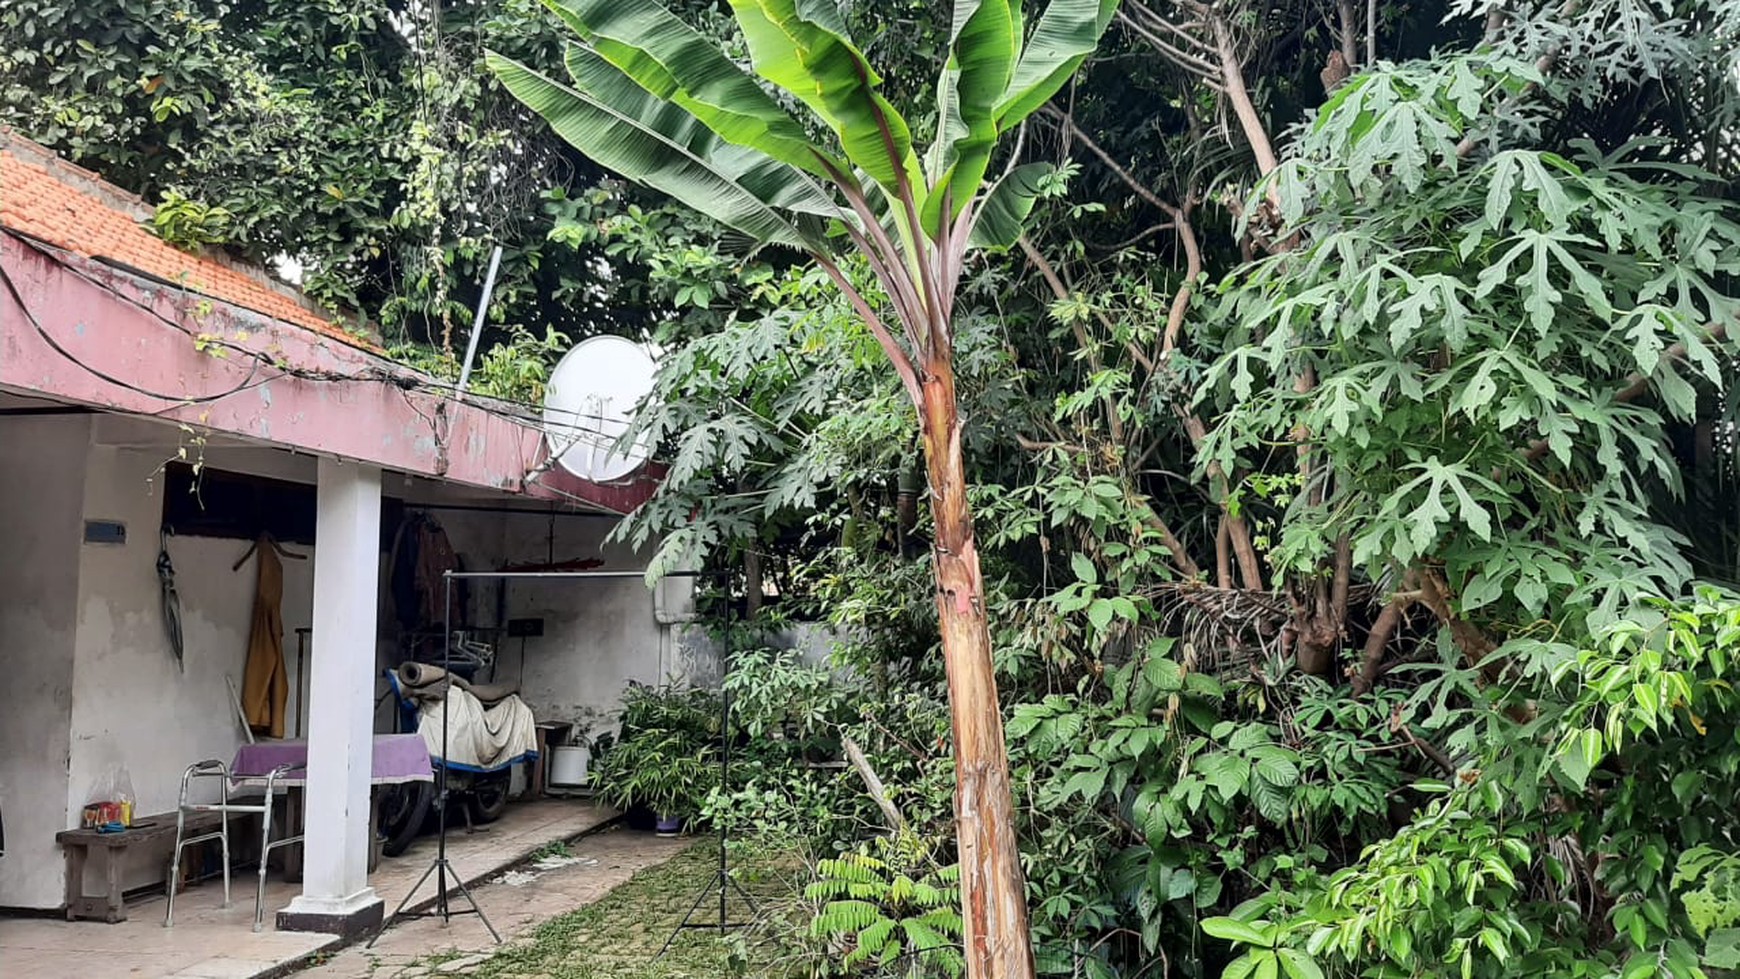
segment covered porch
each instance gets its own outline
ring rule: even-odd
[[[370,877],[370,744],[375,733],[394,729],[380,674],[406,657],[406,622],[392,592],[394,540],[408,518],[439,519],[453,550],[476,570],[569,559],[625,570],[645,563],[632,551],[605,541],[617,518],[649,494],[657,475],[644,471],[607,486],[577,479],[552,466],[537,420],[515,406],[455,395],[446,385],[387,360],[360,326],[335,320],[261,272],[170,248],[137,225],[146,210],[135,199],[1,131],[0,166],[12,194],[0,203],[0,461],[9,477],[0,483],[0,668],[14,699],[0,714],[1,912],[56,912],[71,888],[55,833],[80,825],[81,810],[124,776],[139,815],[174,813],[181,770],[202,759],[229,760],[245,736],[231,687],[242,687],[262,582],[246,551],[266,533],[283,546],[276,613],[282,636],[280,731],[308,739],[302,881],[268,888],[267,917],[278,929],[351,936],[372,927],[401,896],[396,875],[426,859],[387,861]],[[684,594],[652,594],[636,580],[586,593],[472,588],[455,621],[504,634],[509,619],[538,622],[538,635],[495,644],[490,680],[517,683],[538,719],[565,721],[612,704],[627,679],[655,681],[675,667]],[[160,908],[132,907],[121,925],[28,920],[0,922],[0,960],[11,966],[21,927],[72,950],[104,948],[138,928],[162,929]],[[239,863],[234,909],[205,918],[198,905],[215,890],[197,887],[177,901],[176,924],[151,947],[198,947],[194,929],[251,925],[250,867]],[[169,854],[142,848],[119,869],[129,894],[161,890]],[[173,648],[161,564],[173,566],[182,642]],[[328,940],[268,933],[259,937],[280,950]],[[100,890],[99,867],[91,866],[83,890]],[[579,805],[571,819],[602,818]]]

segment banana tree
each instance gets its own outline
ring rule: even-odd
[[[934,570],[957,765],[955,801],[968,973],[974,979],[1016,979],[1034,974],[1024,889],[981,573],[968,503],[953,365],[953,316],[964,263],[972,249],[1007,249],[1018,238],[1046,169],[1038,164],[990,168],[998,139],[1049,100],[1093,50],[1114,12],[1117,0],[1052,0],[1030,29],[1024,29],[1019,0],[960,0],[954,8],[948,57],[939,77],[934,138],[927,148],[916,145],[911,127],[881,92],[881,79],[848,32],[835,0],[730,0],[749,52],[753,76],[698,32],[650,0],[544,0],[575,35],[565,52],[566,79],[553,78],[491,52],[487,63],[507,88],[583,154],[621,175],[654,188],[758,242],[805,251],[829,274],[882,346],[917,410],[931,493],[935,527]],[[848,249],[864,257],[886,299],[887,322],[842,271],[837,259]],[[776,93],[808,112],[803,120],[789,113]]]

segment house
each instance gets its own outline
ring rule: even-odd
[[[515,406],[467,397],[383,357],[374,343],[259,270],[169,247],[140,226],[150,210],[133,197],[12,133],[0,130],[0,683],[0,812],[7,844],[0,862],[0,908],[59,907],[66,885],[55,832],[79,825],[82,807],[107,779],[124,772],[142,813],[173,811],[182,769],[201,759],[229,759],[244,735],[231,685],[242,683],[254,608],[255,558],[236,564],[263,530],[303,560],[283,559],[282,617],[288,690],[286,733],[309,738],[305,880],[279,924],[348,933],[379,919],[383,903],[367,880],[369,737],[390,727],[390,709],[377,708],[382,672],[404,656],[406,629],[389,595],[393,541],[407,519],[433,517],[470,570],[582,563],[615,570],[642,566],[634,552],[604,540],[618,518],[650,494],[657,475],[643,471],[609,486],[584,481],[553,467],[537,419]],[[690,608],[690,590],[673,582],[654,592],[633,577],[606,581],[473,581],[455,620],[487,632],[511,620],[541,619],[541,634],[499,642],[494,678],[517,683],[540,720],[573,720],[586,709],[609,710],[628,679],[655,681],[681,665],[673,629]],[[172,566],[183,632],[180,660],[168,636],[158,555]],[[164,853],[147,853],[126,869],[131,886],[162,881]]]

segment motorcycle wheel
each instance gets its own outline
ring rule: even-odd
[[[409,782],[386,787],[380,806],[379,831],[384,840],[382,849],[383,855],[397,857],[406,851],[422,829],[434,796],[433,782]]]
[[[481,775],[476,777],[465,801],[474,824],[486,824],[496,821],[504,812],[507,804],[510,785],[510,776],[506,771],[499,774]]]

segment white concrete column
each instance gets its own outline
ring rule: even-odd
[[[303,892],[278,917],[279,928],[354,934],[378,924],[383,907],[367,880],[371,772],[380,550],[381,476],[380,469],[321,458],[319,462],[315,550]]]

